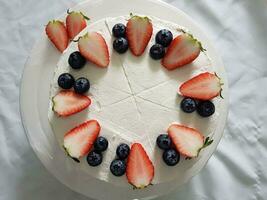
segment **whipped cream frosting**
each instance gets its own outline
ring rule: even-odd
[[[108,68],[100,68],[89,62],[81,70],[75,70],[70,67],[68,63],[68,57],[74,51],[78,50],[77,43],[72,42],[62,55],[55,69],[54,77],[51,83],[50,95],[50,99],[57,94],[60,89],[57,83],[58,76],[63,73],[67,72],[72,74],[75,78],[84,77],[88,78],[91,84],[91,88],[87,95],[92,99],[92,104],[88,109],[67,118],[59,118],[52,110],[51,100],[48,115],[51,126],[60,146],[63,144],[63,136],[68,130],[89,119],[94,119],[98,120],[101,126],[101,130],[100,134],[108,139],[109,143],[109,147],[103,155],[103,161],[101,165],[97,167],[90,167],[87,163],[85,157],[81,159],[81,163],[76,163],[77,170],[83,170],[90,176],[123,187],[129,187],[126,176],[116,177],[111,174],[109,168],[111,162],[115,157],[117,146],[122,142],[129,144],[136,142],[142,143],[145,149],[153,163],[155,170],[155,176],[152,182],[154,184],[162,183],[178,179],[189,169],[195,165],[201,157],[201,152],[199,157],[189,160],[182,158],[176,166],[170,167],[165,164],[162,159],[162,151],[156,145],[156,139],[159,134],[166,133],[167,128],[171,123],[176,122],[199,130],[203,135],[212,137],[215,130],[222,106],[223,99],[219,98],[212,99],[216,109],[215,114],[208,118],[201,118],[197,113],[187,114],[180,110],[180,103],[183,97],[179,96],[177,92],[180,84],[198,74],[206,71],[213,72],[217,70],[208,56],[208,52],[201,52],[200,56],[192,63],[181,68],[171,71],[166,70],[159,61],[151,59],[149,55],[149,49],[155,42],[155,34],[162,29],[168,29],[173,33],[174,37],[182,33],[181,30],[187,30],[179,25],[150,16],[151,21],[153,25],[153,35],[143,55],[138,57],[133,56],[129,50],[124,54],[120,55],[113,51],[112,44],[114,39],[112,36],[112,27],[117,23],[122,23],[126,24],[130,16],[119,16],[121,17],[103,19],[87,26],[79,35],[80,36],[89,31],[97,31],[104,37],[108,45],[111,61]],[[205,49],[205,42],[203,46]]]

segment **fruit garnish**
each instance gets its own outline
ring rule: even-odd
[[[194,99],[187,97],[185,98],[181,101],[181,102],[180,106],[183,111],[187,113],[191,113],[195,111],[197,107],[197,103]]]
[[[86,64],[86,60],[81,54],[79,51],[74,51],[76,52],[71,53],[68,60],[69,65],[74,69],[81,69]]]
[[[101,136],[97,138],[94,144],[94,150],[99,151],[97,152],[102,152],[106,150],[108,147],[108,141],[105,137]]]
[[[61,91],[51,99],[53,104],[52,110],[58,114],[59,116],[66,117],[72,115],[81,111],[87,108],[91,103],[91,99],[88,97],[84,95],[78,94],[73,91],[69,90],[65,90]]]
[[[100,165],[102,162],[103,157],[101,152],[99,152],[94,150],[90,152],[87,157],[87,162],[90,166],[94,167]]]
[[[175,38],[171,43],[167,50],[167,51],[162,61],[162,65],[169,70],[173,70],[177,68],[181,67],[192,62],[199,56],[201,50],[202,52],[203,50],[201,43],[197,40],[190,34],[186,33],[183,33]]]
[[[172,124],[168,129],[168,134],[171,138],[172,142],[175,146],[177,151],[181,154],[189,158],[197,157],[198,156],[200,151],[204,148],[211,144],[213,140],[210,140],[207,136],[207,138],[204,142],[204,137],[200,132],[195,129],[182,125],[176,124]]]
[[[89,18],[81,12],[71,11],[70,13],[69,9],[67,12],[68,14],[66,18],[66,24],[68,35],[71,40],[83,30],[87,25],[87,20],[89,20]]]
[[[123,160],[116,159],[112,161],[110,165],[110,169],[111,173],[115,176],[123,176],[121,175],[125,174],[126,170],[126,162]]]
[[[174,149],[169,149],[165,150],[162,156],[164,162],[169,166],[174,166],[178,163],[180,159],[180,155],[179,152],[178,152]]]
[[[51,22],[50,20],[46,26],[45,30],[47,35],[50,40],[59,51],[62,52],[67,48],[69,41],[69,40],[66,28],[63,22],[62,22],[58,20],[52,20]]]
[[[130,148],[127,144],[123,143],[122,143],[117,147],[116,152],[116,156],[117,154],[118,158],[122,159],[122,160],[127,158],[129,154],[130,150]]]
[[[160,44],[153,44],[155,45],[151,46],[150,51],[149,50],[150,57],[156,60],[163,58],[165,54],[165,50],[163,46]]]
[[[84,77],[81,77],[77,79],[74,84],[74,91],[79,94],[82,94],[86,92],[90,89],[90,83],[88,79]]]
[[[128,50],[128,41],[124,38],[120,37],[122,38],[119,38],[115,39],[113,43],[113,47],[115,51],[121,54],[124,53]]]
[[[219,77],[215,74],[209,73],[210,72],[206,72],[198,75],[185,82],[180,86],[179,90],[182,96],[198,99],[201,100],[209,100],[221,94],[222,88],[221,89],[222,84]]]
[[[215,108],[214,104],[210,101],[203,101],[199,103],[197,107],[197,111],[200,116],[204,117],[208,117],[214,114],[215,110]]]
[[[63,146],[69,156],[77,160],[81,157],[84,156],[89,153],[89,152],[93,146],[94,142],[98,136],[101,128],[100,127],[99,123],[95,120],[90,120],[83,123],[72,129],[64,135],[64,142]]]
[[[157,138],[156,142],[158,147],[161,149],[165,150],[170,149],[171,145],[171,141],[170,137],[166,134],[160,134]]]
[[[151,184],[151,182],[154,176],[154,167],[145,150],[141,144],[139,143],[133,143],[131,147],[130,153],[128,157],[127,162],[126,175],[129,183],[133,185],[135,189],[136,188],[139,189],[144,188]]]
[[[164,47],[168,47],[173,39],[173,34],[171,33],[172,32],[166,29],[163,29],[159,31],[156,35],[155,40],[156,38],[156,43],[159,44],[160,44]]]
[[[126,26],[124,24],[120,23],[116,24],[115,24],[112,29],[113,36],[117,38],[124,37],[126,36]]]
[[[126,27],[126,34],[131,52],[136,56],[138,56],[142,55],[145,50],[152,35],[153,29],[152,23],[148,17],[143,17],[131,14],[131,18],[128,21]]]
[[[65,73],[61,74],[58,78],[58,83],[59,87],[61,87],[63,89],[71,89],[73,86],[75,81],[72,75],[68,73]]]
[[[78,47],[81,54],[89,61],[97,65],[98,66],[103,68],[108,67],[110,61],[108,47],[105,40],[102,35],[96,32],[88,32],[83,36],[78,39]]]

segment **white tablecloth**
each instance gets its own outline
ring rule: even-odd
[[[216,152],[212,157],[203,171],[189,182],[167,197],[157,199],[184,200],[233,200],[237,199],[250,200],[267,200],[267,67],[267,0],[226,0],[222,1],[206,0],[166,0],[171,4],[183,10],[190,15],[206,30],[207,34],[213,41],[224,61],[229,80],[230,92],[230,109],[228,123],[222,140]],[[79,1],[75,0],[26,0],[0,0],[0,172],[0,200],[45,200],[49,199],[62,200],[84,200],[88,198],[71,191],[54,178],[42,165],[33,152],[25,136],[19,113],[19,87],[24,65],[33,44],[43,30],[47,21],[60,14]]]

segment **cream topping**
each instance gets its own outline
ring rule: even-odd
[[[171,71],[166,70],[161,63],[150,58],[149,54],[149,50],[155,41],[155,34],[160,30],[164,28],[171,30],[174,36],[181,34],[182,27],[176,24],[159,19],[155,17],[150,17],[153,25],[153,35],[143,55],[139,57],[133,56],[129,49],[125,54],[119,55],[112,48],[113,39],[111,32],[113,25],[117,23],[127,23],[128,16],[122,16],[114,18],[107,18],[91,24],[78,35],[82,35],[89,31],[96,31],[102,34],[106,41],[109,48],[111,58],[110,66],[106,69],[100,68],[88,62],[84,68],[79,70],[74,70],[69,67],[68,60],[70,53],[77,50],[77,43],[72,42],[61,57],[55,70],[54,77],[51,84],[50,99],[60,90],[57,84],[57,79],[60,74],[67,72],[71,73],[76,78],[84,76],[89,79],[91,84],[90,92],[88,94],[92,100],[92,104],[88,109],[67,118],[58,118],[50,108],[48,114],[49,120],[60,146],[63,144],[63,136],[67,131],[88,119],[94,119],[98,120],[102,128],[100,134],[108,139],[110,145],[104,155],[102,164],[97,167],[91,167],[86,163],[86,158],[82,158],[81,163],[76,165],[78,169],[86,171],[92,177],[118,185],[128,187],[126,176],[116,177],[111,174],[109,168],[110,163],[114,159],[117,146],[122,142],[129,144],[133,142],[138,142],[142,143],[155,167],[155,176],[153,180],[154,184],[167,182],[180,177],[197,162],[199,158],[190,160],[181,159],[180,163],[173,167],[168,167],[162,160],[162,151],[157,147],[155,142],[158,135],[165,132],[171,122],[177,122],[195,128],[204,134],[205,136],[212,135],[215,130],[220,112],[222,99],[216,97],[213,101],[216,107],[216,111],[214,115],[208,118],[202,118],[195,113],[191,114],[187,114],[180,110],[180,102],[183,98],[177,94],[177,89],[181,83],[198,74],[207,71],[214,72],[215,69],[206,53],[202,52],[198,58],[192,63],[187,66]]]

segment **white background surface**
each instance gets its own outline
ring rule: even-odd
[[[169,0],[168,2],[184,11],[196,20],[207,31],[207,35],[213,40],[215,46],[222,57],[228,74],[230,91],[230,109],[228,122],[224,136],[217,150],[201,173],[169,196],[161,199],[205,200],[209,199],[224,200],[241,199],[246,200],[267,198],[267,108],[267,93],[265,89],[267,85],[267,2],[263,0],[226,0],[222,1],[206,0]],[[24,64],[33,44],[43,30],[47,21],[57,16],[79,1],[69,0],[0,0],[0,126],[0,200],[30,200],[34,199],[43,200],[49,199],[66,200],[84,200],[88,199],[70,190],[60,183],[44,168],[31,149],[24,133],[19,113],[19,86]]]

